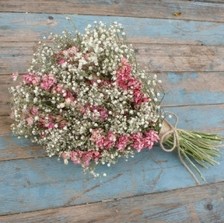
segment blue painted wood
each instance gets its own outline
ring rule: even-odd
[[[13,223],[22,222],[33,223],[66,222],[93,222],[97,223],[106,222],[110,223],[115,222],[133,222],[137,223],[148,222],[153,223],[164,222],[171,223],[190,222],[197,223],[195,222],[221,223],[224,221],[223,210],[224,206],[223,197],[224,191],[223,182],[208,185],[175,190],[161,193],[149,194],[142,196],[130,197],[108,202],[100,202],[88,205],[72,206],[54,209],[49,209],[41,211],[23,213],[12,215],[0,216],[1,223]]]
[[[92,24],[95,20],[99,21],[100,20],[108,24],[114,21],[122,23],[129,37],[137,40],[153,42],[172,43],[193,43],[211,45],[224,45],[224,24],[220,23],[211,22],[189,21],[166,19],[135,18],[127,17],[118,17],[77,15],[68,15],[74,22],[78,30],[82,32],[89,23]],[[48,19],[49,14],[9,13],[1,13],[0,20],[1,25],[0,28],[1,39],[15,40],[19,41],[30,40],[34,40],[35,37],[47,35],[51,32],[59,33],[63,30],[73,30],[71,23],[67,22],[65,18],[66,15],[52,14],[54,21]]]
[[[224,103],[224,76],[222,72],[212,73],[184,72],[185,73],[172,72],[168,72],[164,74],[158,74],[158,76],[162,81],[161,87],[163,87],[165,95],[164,99],[162,103],[166,106],[177,105],[189,105],[196,104],[194,105],[203,104],[213,104]]]
[[[36,210],[78,204],[100,201],[106,199],[119,198],[148,193],[165,191],[180,188],[184,188],[195,185],[195,183],[186,170],[179,162],[175,154],[171,154],[165,153],[158,148],[151,151],[147,151],[137,154],[135,158],[127,162],[119,160],[118,164],[109,168],[101,166],[98,171],[101,172],[107,172],[107,177],[94,179],[90,176],[83,175],[80,167],[72,165],[66,166],[54,159],[45,158],[20,160],[9,162],[5,161],[0,163],[1,172],[0,177],[1,181],[0,192],[0,200],[2,205],[0,207],[0,214],[20,212]],[[224,166],[222,161],[220,166],[214,166],[207,170],[201,170],[209,183],[219,182],[223,180],[223,172]],[[224,155],[222,149],[222,156]]]
[[[180,188],[184,188],[194,186],[195,182],[179,161],[176,153],[165,153],[158,146],[151,150],[136,154],[135,158],[132,158],[127,162],[121,159],[117,164],[109,168],[106,166],[99,166],[97,171],[101,173],[106,172],[108,176],[100,178],[94,178],[91,176],[83,174],[81,168],[72,164],[66,165],[54,158],[37,158],[23,159],[2,161],[0,163],[0,182],[0,203],[6,204],[0,206],[0,214],[23,212],[70,205],[87,203],[109,199],[139,195],[147,193],[160,192]],[[224,105],[211,106],[185,107],[169,108],[169,110],[175,111],[180,117],[179,127],[191,129],[195,129],[215,131],[224,134],[224,128],[222,124],[224,120],[223,111]],[[221,150],[220,165],[201,170],[209,183],[219,182],[224,180],[223,169],[224,171],[224,150]],[[23,141],[18,141],[13,137],[15,143],[19,142],[21,147],[24,143],[24,149],[27,150],[29,143],[27,140]],[[6,144],[1,138],[0,142],[1,150],[5,148]]]
[[[72,205],[98,201],[105,199],[119,198],[163,191],[194,186],[195,183],[189,174],[179,162],[175,153],[171,154],[166,153],[157,148],[137,154],[135,158],[128,161],[120,160],[116,166],[108,167],[102,166],[98,167],[98,172],[107,172],[108,176],[95,179],[91,176],[83,174],[81,168],[70,164],[66,166],[55,158],[51,159],[43,156],[43,150],[36,149],[26,140],[20,141],[10,136],[0,137],[0,191],[0,215]],[[81,16],[75,15],[70,17],[75,20],[77,28],[81,30],[89,23],[99,20],[109,23],[115,20],[123,24],[131,41],[136,42],[188,44],[224,45],[224,27],[223,23],[186,21],[157,19],[144,19],[98,16]],[[187,106],[188,102],[196,104],[223,103],[223,91],[217,83],[207,91],[199,84],[200,90],[196,90],[195,86],[189,86],[189,80],[202,80],[203,77],[193,73],[187,74],[169,73],[166,78],[168,88],[175,86],[176,90],[168,91],[167,95],[170,105],[181,105],[185,107],[166,108],[166,110],[173,111],[179,115],[180,119],[179,127],[190,129],[197,129],[217,132],[223,134],[224,115],[223,111],[224,105],[196,106]],[[50,32],[60,32],[64,29],[70,29],[71,25],[66,22],[64,15],[53,15],[54,21],[48,19],[49,14],[39,14],[1,13],[0,18],[0,38],[3,42],[10,41],[21,41],[25,42],[37,40],[41,36],[46,35]],[[220,165],[207,169],[201,169],[209,184],[224,180],[224,152],[222,148],[221,152]],[[221,77],[221,73],[216,73],[215,77]]]

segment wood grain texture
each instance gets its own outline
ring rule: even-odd
[[[1,173],[0,175],[1,183],[0,190],[1,194],[0,198],[1,204],[0,211],[0,215],[18,213],[73,205],[90,203],[105,200],[117,199],[139,195],[173,190],[179,188],[186,188],[191,186],[195,186],[195,182],[186,170],[180,163],[175,154],[166,153],[156,147],[151,151],[145,151],[136,155],[135,158],[128,161],[120,160],[116,165],[109,168],[104,166],[98,167],[97,171],[101,173],[106,172],[108,177],[95,178],[87,175],[84,175],[80,167],[70,164],[66,166],[61,162],[57,161],[55,157],[51,159],[47,158],[29,159],[0,162]],[[205,177],[208,183],[213,183],[223,181],[223,174],[220,170],[224,168],[222,159],[221,165],[212,167],[207,170],[203,169],[201,170]],[[222,156],[224,155],[222,150]]]
[[[192,20],[207,21],[224,22],[224,16],[223,12],[224,8],[223,2],[222,0],[213,2],[189,1],[165,0],[160,1],[154,0],[149,1],[145,0],[108,0],[104,1],[98,0],[94,1],[90,0],[70,0],[64,1],[56,0],[52,1],[48,0],[34,1],[35,0],[30,1],[28,0],[24,1],[10,0],[6,1],[2,0],[0,2],[0,12],[18,12],[41,13],[50,13],[73,14],[102,15],[106,15],[130,17],[159,18],[175,19]],[[175,15],[178,12],[182,14]]]
[[[204,46],[182,45],[158,44],[140,44],[135,43],[134,46],[136,53],[138,62],[143,66],[145,66],[152,72],[169,72],[187,72],[185,71],[192,72],[216,72],[224,71],[224,46]],[[0,74],[8,74],[17,71],[22,73],[26,72],[32,58],[33,48],[30,43],[28,46],[25,42],[20,44],[14,43],[6,43],[0,50]]]
[[[55,158],[44,157],[45,155],[43,150],[30,144],[29,140],[20,140],[9,135],[5,135],[0,137],[0,152],[1,156],[0,167],[0,203],[6,204],[0,207],[0,214],[8,214],[38,210],[72,205],[89,203],[109,199],[119,198],[164,191],[180,188],[184,188],[195,185],[195,182],[179,161],[176,153],[166,153],[157,147],[150,151],[145,151],[136,154],[135,158],[131,159],[127,162],[122,158],[116,165],[109,168],[105,166],[99,166],[97,170],[100,173],[106,172],[108,176],[95,179],[91,176],[87,175],[83,175],[81,167],[70,164],[66,166]],[[223,111],[224,105],[217,105],[215,106],[202,106],[169,108],[170,111],[175,111],[181,118],[179,126],[181,128],[209,131],[224,134],[224,120]],[[223,181],[224,157],[224,150],[221,150],[220,165],[201,170],[205,177],[208,183]]]
[[[10,127],[12,120],[8,117],[10,116],[0,116],[0,135],[4,135],[9,133],[11,130],[10,131]]]
[[[82,32],[89,23],[91,24],[95,21],[102,21],[108,24],[110,24],[115,21],[122,23],[131,42],[142,43],[168,43],[172,44],[217,45],[224,45],[224,41],[223,37],[224,33],[224,24],[222,23],[209,22],[176,20],[170,19],[157,19],[145,18],[123,17],[99,16],[77,15],[69,15],[70,19],[74,22],[78,30]],[[24,42],[37,41],[41,37],[47,35],[51,32],[56,33],[60,33],[64,30],[74,30],[74,26],[66,20],[66,15],[52,14],[53,19],[49,19],[49,14],[44,13],[40,14],[12,13],[1,13],[0,20],[1,25],[0,28],[0,39],[3,47],[5,42]]]
[[[11,121],[8,115],[10,111],[10,96],[7,89],[12,83],[8,74],[15,71],[25,72],[30,61],[36,41],[52,32],[59,33],[64,29],[71,30],[72,26],[64,17],[68,16],[74,20],[77,28],[82,31],[87,24],[99,19],[109,24],[114,21],[122,22],[128,36],[128,41],[133,43],[140,63],[147,66],[152,72],[156,71],[163,84],[166,95],[163,105],[166,111],[173,111],[181,118],[178,127],[182,128],[215,132],[224,135],[224,91],[223,87],[224,81],[223,69],[224,51],[224,6],[220,0],[202,1],[191,1],[163,0],[159,1],[109,0],[61,1],[57,0],[23,1],[10,0],[6,1],[0,0],[0,48],[0,198],[0,222],[123,222],[169,222],[187,222],[220,223],[224,222],[223,210],[224,206],[223,188],[224,152],[221,148],[220,165],[201,170],[207,180],[203,186],[195,186],[195,182],[178,160],[177,154],[164,153],[158,146],[150,151],[146,150],[127,162],[123,159],[119,160],[118,164],[109,168],[105,166],[99,166],[97,170],[101,173],[106,172],[108,176],[95,179],[88,175],[83,175],[81,167],[70,164],[66,166],[55,158],[49,159],[46,155],[44,150],[25,139],[18,139],[10,134],[10,127]]]
[[[26,213],[4,216],[0,216],[0,221],[3,223],[15,223],[19,222],[24,223],[44,223],[65,222],[63,223],[75,222],[114,223],[149,223],[178,223],[180,222],[187,223],[191,222],[196,223],[224,223],[224,216],[221,214],[224,208],[224,182],[204,186],[182,189],[175,190],[167,192],[146,195],[116,200],[109,202],[102,202],[79,206],[73,206]]]

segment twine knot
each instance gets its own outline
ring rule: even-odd
[[[160,138],[160,148],[166,152],[172,152],[176,149],[177,149],[178,155],[181,162],[192,176],[198,185],[199,184],[201,183],[199,181],[193,172],[185,161],[182,154],[185,152],[181,151],[185,148],[181,148],[180,141],[179,129],[177,127],[179,119],[177,115],[171,112],[166,112],[166,114],[167,114],[173,118],[174,118],[174,125],[170,124],[165,118],[164,121],[163,121],[159,136]],[[171,136],[173,136],[173,138],[172,147],[170,148],[165,145],[166,140]]]

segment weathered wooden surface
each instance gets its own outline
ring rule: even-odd
[[[165,110],[175,112],[181,118],[178,127],[219,133],[224,135],[224,37],[224,18],[222,1],[145,1],[117,0],[93,1],[50,1],[46,0],[32,1],[0,0],[0,141],[0,222],[151,222],[197,222],[220,223],[224,222],[223,182],[224,178],[224,151],[221,149],[220,165],[201,170],[207,179],[203,186],[197,186],[189,174],[180,163],[176,154],[170,154],[163,152],[157,147],[151,151],[145,151],[127,162],[121,159],[117,165],[109,168],[104,166],[99,167],[99,172],[107,172],[108,176],[96,179],[88,175],[83,175],[81,168],[70,164],[66,166],[55,158],[49,159],[41,148],[24,139],[20,140],[10,134],[10,96],[7,89],[11,84],[10,73],[17,71],[24,73],[30,61],[35,43],[41,38],[52,32],[60,32],[64,29],[71,30],[71,25],[66,21],[65,15],[74,20],[78,29],[83,30],[86,25],[96,20],[101,20],[107,23],[117,21],[123,24],[128,36],[128,41],[134,44],[139,63],[146,66],[153,72],[157,72],[159,77],[163,80],[163,87],[166,94],[163,104]],[[70,13],[83,15],[70,15]]]
[[[209,21],[224,22],[224,16],[223,12],[224,8],[223,4],[223,0],[216,1],[212,1],[208,0],[208,2],[204,3],[200,1],[195,1],[163,0],[162,1],[154,0],[146,1],[148,0],[107,0],[103,1],[99,0],[75,0],[59,1],[61,0],[49,1],[51,0],[28,1],[24,1],[12,0],[8,1],[0,0],[1,6],[0,11],[5,12],[26,12],[33,13],[37,12],[48,13],[58,13],[81,14],[104,15],[141,17],[146,18],[148,17],[153,18],[160,18],[179,19],[190,20]]]
[[[182,189],[171,191],[121,199],[112,201],[95,203],[87,205],[75,206],[66,207],[33,212],[28,213],[5,216],[0,217],[0,221],[3,223],[15,223],[19,222],[40,223],[69,222],[94,222],[99,223],[103,222],[114,223],[149,223],[167,223],[180,222],[187,223],[191,222],[196,223],[208,222],[223,223],[223,214],[222,216],[224,199],[224,182],[213,184],[211,184],[204,186]]]
[[[211,22],[191,21],[167,19],[142,18],[124,17],[99,16],[87,15],[67,15],[55,14],[51,15],[43,13],[42,14],[18,13],[1,13],[0,39],[3,43],[11,41],[22,42],[26,42],[35,41],[51,32],[55,32],[60,33],[63,29],[72,30],[75,28],[65,19],[68,17],[73,20],[77,28],[82,32],[86,26],[96,20],[101,20],[108,24],[115,21],[122,23],[129,37],[130,41],[138,43],[161,43],[176,44],[223,45],[224,39],[223,41],[224,23]],[[49,16],[51,16],[54,19],[49,19]]]
[[[219,72],[224,70],[224,66],[223,62],[224,58],[224,46],[218,46],[220,47],[212,46],[176,45],[162,44],[145,44],[135,43],[134,47],[136,51],[138,61],[144,66],[146,66],[150,71],[155,72],[162,71],[185,72],[201,72],[199,71],[208,72]],[[32,49],[31,44],[26,45],[25,41],[22,46],[17,46],[13,43],[9,42],[6,42],[0,51],[1,55],[0,74],[4,74],[11,73],[16,69],[20,72],[25,72],[25,68],[27,68],[30,63],[32,55]],[[14,64],[11,66],[9,65]]]

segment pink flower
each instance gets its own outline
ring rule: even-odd
[[[48,129],[53,129],[55,126],[55,124],[51,122],[49,122],[45,124],[45,127]]]
[[[68,56],[69,55],[70,56],[74,56],[78,51],[78,50],[74,45],[73,47],[66,49],[68,50],[63,50],[62,53],[63,55]]]
[[[46,116],[48,117],[41,118],[40,121],[41,126],[47,129],[51,129],[55,127],[54,120],[53,116]]]
[[[120,135],[116,144],[116,148],[117,147],[119,151],[123,151],[126,147],[129,142],[129,136],[127,135],[121,135],[121,137]]]
[[[26,117],[27,124],[30,126],[32,126],[34,122],[34,120],[31,116],[27,118]]]
[[[129,88],[128,83],[128,81],[130,77],[130,75],[126,73],[123,73],[119,71],[117,74],[117,77],[116,82],[118,86],[124,90],[127,90]]]
[[[72,94],[72,92],[67,90],[65,95],[65,99],[69,99],[71,102],[75,100],[75,96],[73,92]]]
[[[127,59],[123,57],[121,60],[122,65],[120,70],[123,74],[124,73],[130,74],[131,72],[131,66]]]
[[[91,133],[91,138],[90,139],[94,142],[95,142],[101,138],[102,136],[102,134],[103,130],[101,129],[93,129]]]
[[[91,161],[94,160],[96,162],[98,161],[100,157],[100,153],[96,151],[85,151],[78,150],[74,151],[71,151],[70,153],[70,157],[73,162],[73,163],[77,164],[81,164],[85,166],[83,167],[87,167],[89,166]]]
[[[38,115],[38,107],[34,106],[32,108],[31,106],[30,112],[33,116]]]
[[[13,74],[12,72],[12,77],[13,81],[16,81],[19,75],[18,72],[14,72]]]
[[[140,81],[133,77],[130,77],[128,80],[127,86],[131,89],[141,89],[141,85]]]
[[[112,148],[115,144],[116,140],[116,136],[113,132],[109,131],[105,136],[101,133],[103,133],[102,130],[98,129],[97,130],[93,130],[92,133],[91,139],[97,146],[98,147],[102,149],[108,149]]]
[[[115,134],[111,131],[110,130],[104,139],[103,146],[107,149],[109,149],[113,147],[116,141],[116,138]]]
[[[145,141],[143,137],[142,133],[139,132],[137,133],[132,134],[132,136],[133,148],[137,150],[139,152],[143,149],[145,148]]]
[[[91,140],[98,146],[96,147],[98,147],[102,149],[104,148],[105,136],[101,135],[103,134],[99,132],[101,131],[96,130],[92,132]]]
[[[99,109],[98,111],[100,114],[100,119],[103,121],[107,119],[108,117],[108,111],[104,108]]]
[[[90,107],[90,109],[93,113],[94,111],[99,113],[99,117],[101,120],[102,121],[103,121],[108,118],[108,113],[107,109],[102,106],[94,106]]]
[[[65,120],[61,120],[59,123],[59,127],[60,129],[64,128],[67,124],[67,121]]]
[[[63,85],[61,84],[57,84],[58,85],[54,85],[52,88],[52,93],[57,93],[61,94],[63,90]]]
[[[158,132],[153,131],[155,130],[151,130],[145,133],[144,143],[144,147],[150,149],[153,147],[154,143],[158,142],[159,141],[159,137],[157,133]]]
[[[122,58],[121,60],[121,64],[122,64],[120,68],[118,69],[117,73],[116,77],[117,75],[117,79],[116,81],[118,86],[123,89],[126,90],[129,88],[128,83],[128,82],[131,77],[131,66],[126,58]]]
[[[45,90],[48,91],[50,90],[52,86],[56,83],[56,80],[54,76],[52,75],[44,75],[41,82],[40,87]]]
[[[63,58],[60,59],[56,62],[60,65],[63,65],[67,63],[65,59]]]
[[[79,151],[71,151],[70,153],[70,157],[73,163],[78,164],[82,163],[81,162],[81,157],[83,152],[78,150]]]
[[[28,74],[23,75],[23,80],[25,84],[32,84],[36,86],[38,85],[40,81],[40,77],[32,73],[28,73]]]
[[[151,99],[145,96],[139,89],[135,89],[133,92],[133,99],[135,104],[137,105],[141,105],[142,103],[150,101]]]
[[[88,151],[84,153],[82,157],[82,161],[84,161],[84,165],[89,166],[89,162],[92,160],[94,160],[96,162],[99,160],[100,156],[100,152],[96,151]]]
[[[82,164],[86,167],[88,167],[90,163],[91,159],[92,161],[92,156],[93,156],[92,152],[83,152],[81,158],[80,156]]]
[[[102,137],[98,138],[95,142],[97,146],[98,147],[102,149],[104,148],[105,138],[103,135]]]
[[[98,161],[101,156],[100,152],[96,151],[93,151],[92,154],[92,158],[96,163]]]

